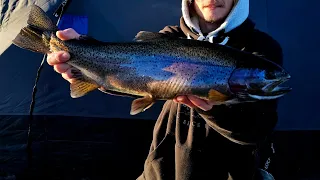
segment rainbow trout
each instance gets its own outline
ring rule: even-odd
[[[56,37],[55,32],[58,30],[56,26],[40,7],[34,5],[31,10],[28,21],[28,25],[22,29],[13,42],[17,47],[44,54],[62,50],[69,52],[71,57],[67,63],[80,72],[76,77],[76,81],[70,85],[70,93],[72,98],[79,98],[94,90],[99,90],[106,93],[119,96],[126,96],[134,98],[130,114],[134,115],[144,111],[152,106],[156,100],[168,100],[180,95],[193,95],[212,102],[217,105],[260,101],[280,98],[290,91],[290,87],[278,87],[285,81],[289,80],[290,76],[282,67],[264,58],[229,47],[202,41],[176,38],[160,33],[141,31],[135,37],[134,41],[126,42],[103,42],[96,40],[89,40],[84,38],[77,40],[70,40],[62,41]]]

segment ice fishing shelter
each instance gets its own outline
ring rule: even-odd
[[[107,173],[110,177],[125,166],[129,167],[127,175],[134,173],[138,176],[137,169],[141,172],[150,144],[152,136],[152,127],[156,116],[161,106],[161,101],[148,112],[135,116],[129,114],[132,99],[111,96],[97,91],[89,94],[85,97],[77,99],[71,99],[69,92],[69,84],[64,80],[45,62],[37,78],[38,72],[43,55],[29,52],[12,45],[11,41],[26,23],[30,5],[34,2],[46,11],[55,22],[59,20],[54,15],[64,1],[11,1],[4,1],[1,11],[1,54],[0,58],[1,72],[0,80],[3,84],[0,93],[0,173],[9,174],[34,177],[62,177],[69,176],[74,173],[74,177],[84,178],[88,177],[101,176],[101,173]],[[101,1],[97,2],[76,0],[64,5],[65,11],[59,22],[59,28],[63,29],[72,27],[82,34],[88,34],[98,39],[109,41],[131,40],[137,32],[141,15],[133,16],[128,13],[123,14],[122,11],[129,12],[130,7],[127,2],[126,9],[121,9],[117,1],[109,2]],[[153,30],[163,25],[158,22],[151,23],[157,18],[153,16],[146,20],[146,24],[140,27],[149,30],[152,23]],[[33,118],[29,118],[30,108],[36,77],[38,80],[34,101]],[[155,3],[153,9],[161,13],[161,8],[170,8]],[[125,21],[117,21],[121,19],[128,19]],[[132,146],[136,149],[129,150]],[[54,168],[50,168],[53,164]]]
[[[62,11],[61,6],[65,10],[58,26],[62,29],[72,27],[82,34],[86,34],[103,41],[123,41],[130,40],[141,30],[158,31],[166,25],[177,25],[181,16],[180,1],[165,0],[133,1],[126,0],[110,1],[97,0],[93,1],[77,0],[70,0],[63,6],[64,0],[3,0],[0,5],[0,84],[0,178],[11,175],[18,177],[29,177],[47,179],[67,179],[100,179],[97,177],[110,177],[116,174],[125,179],[135,179],[142,171],[143,165],[152,137],[152,129],[156,118],[161,108],[162,102],[157,102],[152,108],[145,112],[135,116],[129,114],[132,99],[107,95],[97,91],[90,93],[86,96],[78,99],[72,99],[69,94],[69,84],[48,65],[44,61],[39,77],[37,74],[43,55],[23,50],[11,44],[11,41],[19,31],[25,25],[30,5],[35,3],[45,10],[55,22],[59,19],[53,13]],[[279,150],[277,156],[281,169],[279,175],[284,174],[294,177],[298,174],[302,176],[311,172],[313,168],[307,165],[316,150],[311,148],[302,149],[298,147],[311,147],[319,136],[304,130],[318,130],[320,126],[317,101],[320,97],[317,93],[320,89],[318,83],[320,77],[316,71],[319,63],[315,54],[317,46],[319,27],[313,26],[313,19],[320,19],[316,9],[320,5],[318,1],[312,0],[314,6],[310,7],[297,1],[258,0],[250,2],[250,15],[255,21],[258,28],[269,33],[280,42],[284,50],[284,65],[291,72],[293,79],[289,84],[293,87],[294,91],[282,99],[279,108],[278,144]],[[33,116],[29,116],[35,82],[39,78],[36,88]],[[314,28],[306,28],[300,27],[298,21]],[[313,11],[308,9],[315,7]],[[313,135],[313,139],[307,138]]]

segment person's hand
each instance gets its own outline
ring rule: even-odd
[[[205,111],[207,111],[211,109],[215,103],[204,100],[192,95],[187,95],[189,96],[178,96],[173,99],[174,102],[176,102],[184,104],[190,107],[191,108],[199,108]]]
[[[49,53],[47,57],[47,63],[55,68],[53,69],[58,73],[60,73],[65,80],[69,81],[69,83],[73,83],[75,79],[73,79],[73,75],[75,72],[75,71],[71,66],[66,63],[66,61],[68,61],[70,57],[70,53],[64,51],[61,51],[57,52]],[[57,37],[62,40],[77,39],[79,38],[80,34],[79,34],[73,29],[71,28],[69,28],[64,30],[58,31],[56,33]]]

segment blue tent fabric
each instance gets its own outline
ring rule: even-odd
[[[58,28],[61,30],[69,28],[73,28],[74,29],[80,34],[82,34],[87,35],[88,31],[88,17],[83,15],[82,16],[78,15],[64,14],[61,18],[58,25]]]

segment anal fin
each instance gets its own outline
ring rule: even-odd
[[[74,98],[78,98],[83,96],[90,92],[99,88],[99,86],[95,84],[92,84],[92,83],[79,80],[76,80],[75,82],[70,85],[71,97]]]
[[[132,102],[131,110],[130,114],[133,115],[135,115],[139,113],[144,111],[149,108],[154,104],[154,99],[150,96],[144,96],[144,97],[136,99]]]

